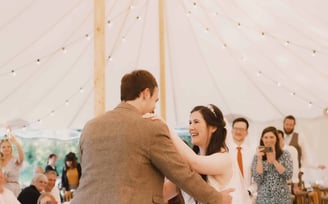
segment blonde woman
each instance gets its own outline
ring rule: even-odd
[[[10,128],[7,128],[7,133],[8,133],[6,138],[1,140],[0,143],[0,153],[3,155],[1,164],[2,168],[6,181],[5,187],[12,191],[15,195],[17,197],[20,192],[19,177],[21,167],[24,160],[24,155],[23,150],[20,144],[12,132]],[[14,155],[13,152],[13,146],[15,146],[17,150],[18,155]]]

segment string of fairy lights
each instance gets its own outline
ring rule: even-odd
[[[305,64],[308,63],[291,51],[290,47],[307,50],[309,54],[314,56],[319,55],[327,56],[328,52],[326,47],[310,47],[301,43],[297,42],[292,39],[284,38],[275,34],[266,31],[252,19],[254,23],[251,25],[235,19],[220,8],[219,2],[215,1],[216,4],[214,8],[208,8],[203,1],[186,1],[180,0],[175,2],[182,8],[186,18],[193,22],[189,24],[197,24],[203,27],[204,31],[217,41],[221,48],[229,51],[231,57],[238,61],[241,70],[247,75],[246,68],[243,63],[245,58],[236,55],[237,51],[216,31],[218,29],[216,23],[209,20],[215,16],[219,19],[223,19],[236,27],[236,31],[241,33],[246,32],[256,32],[260,36],[265,37],[288,50],[290,54]],[[115,53],[123,43],[129,41],[132,37],[138,40],[138,49],[140,55],[142,44],[147,40],[145,37],[145,29],[147,18],[151,18],[148,14],[150,10],[155,8],[149,8],[151,4],[149,0],[143,1],[133,1],[114,15],[111,13],[120,4],[115,0],[107,10],[107,25],[108,33],[112,33],[117,32],[117,35],[110,38],[114,41],[108,51],[107,64],[115,59]],[[81,22],[76,24],[72,31],[71,35],[66,38],[63,43],[56,46],[41,56],[36,56],[31,59],[13,67],[9,62],[13,62],[19,56],[35,45],[38,41],[49,33],[52,28],[47,30],[28,45],[21,50],[14,56],[10,58],[0,65],[0,78],[4,79],[10,77],[14,80],[23,70],[31,70],[30,77],[35,74],[35,65],[46,67],[47,63],[55,56],[61,55],[67,57],[70,53],[71,48],[86,41],[89,49],[93,42],[93,32],[91,27],[89,32],[80,34],[79,37],[72,40],[72,36],[79,32],[79,30],[92,17],[93,11],[89,10]],[[90,95],[93,87],[92,80],[92,75],[87,80],[81,83],[80,88],[59,102],[35,120],[29,121],[31,124],[40,123],[48,117],[52,116],[64,107],[68,107],[68,104],[79,94],[86,92]],[[281,90],[287,92],[303,101],[307,102],[310,108],[315,106],[323,110],[324,108],[328,115],[328,111],[323,104],[316,104],[313,99],[302,96],[302,93],[296,92],[291,88],[282,83],[273,76],[271,76],[260,69],[253,63],[253,75],[260,77],[264,77],[274,85],[279,86]],[[62,16],[58,18],[58,20],[53,26],[59,24],[67,18],[73,10],[81,4],[79,0],[75,5]],[[23,81],[9,94],[0,99],[0,104],[12,97],[16,90],[20,89],[24,86],[25,82]],[[0,32],[13,22],[20,16],[18,14],[0,26]],[[61,81],[60,79],[52,85],[52,90],[46,90],[42,98],[48,97]],[[135,26],[141,26],[140,32],[138,36],[132,32]],[[119,21],[119,32],[111,30],[113,25]],[[312,66],[314,72],[316,72],[327,77],[327,74]],[[70,65],[65,75],[68,76],[71,69],[75,69],[76,66]],[[30,4],[26,5],[23,9],[30,9],[35,1],[31,1]],[[253,76],[246,77],[256,86],[257,86]],[[207,21],[205,21],[198,16],[199,13],[203,13]],[[258,87],[256,88],[265,96],[266,94]],[[80,59],[82,55],[78,55],[75,61]],[[134,63],[138,64],[139,55]],[[273,66],[281,71],[278,65]],[[272,106],[279,110],[273,103]],[[218,88],[218,93],[222,92]],[[43,101],[39,99],[39,104]],[[251,60],[247,58],[250,64]],[[207,69],[212,72],[208,66]],[[262,54],[263,57],[269,58]],[[243,12],[242,8],[238,8]],[[305,91],[307,87],[303,87]],[[203,61],[206,61],[204,56]],[[23,114],[28,116],[28,113]],[[318,98],[319,96],[312,96]]]
[[[240,58],[233,52],[234,48],[228,45],[220,36],[215,30],[214,26],[208,26],[210,20],[207,20],[205,25],[200,19],[196,17],[191,20],[196,21],[203,27],[205,33],[211,32],[216,39],[221,43],[223,48],[231,52],[230,56],[236,60],[242,62],[246,60],[244,56]],[[293,45],[296,47],[303,49],[307,49],[314,57],[318,53],[318,49],[312,49],[298,43],[295,43],[290,40],[284,40],[272,34],[263,32],[256,30],[257,33],[263,37],[269,37],[273,40],[278,44],[287,48]],[[266,74],[261,70],[256,69],[254,73],[255,73],[257,77],[263,76],[274,84],[282,88],[282,90],[287,91],[293,96],[297,97],[304,101],[308,101],[308,106],[311,107],[314,105],[312,100],[302,96],[298,92],[298,94],[290,88],[284,85],[276,79]],[[215,12],[214,15],[219,16],[221,19],[224,18],[229,21],[234,25],[236,25],[236,30],[240,31],[242,26],[254,32],[254,27],[245,25],[235,20],[225,13]],[[189,19],[193,13],[193,9],[199,9],[203,8],[203,13],[212,14],[214,13],[208,10],[208,9],[201,5],[201,1],[197,2],[193,2],[191,6],[189,3],[189,9],[187,9],[188,5],[184,5],[185,12]],[[320,104],[314,104],[322,110],[324,106]],[[262,94],[265,97],[266,94],[257,87],[257,88]],[[324,75],[326,74],[319,71],[318,72],[319,75]],[[326,54],[324,50],[319,52],[322,54]],[[239,63],[240,67],[244,67],[243,63]],[[278,108],[273,104],[271,105],[276,108],[279,112]],[[258,85],[255,82],[252,83],[256,86]],[[254,63],[252,67],[257,67]],[[252,81],[251,77],[248,77],[249,80]],[[302,88],[306,91],[306,86]],[[298,57],[298,59],[303,60],[302,58]],[[279,68],[276,64],[274,67]],[[309,90],[306,92],[311,93],[311,91]],[[262,57],[266,55],[262,53]],[[265,57],[270,61],[269,57]],[[247,76],[247,72],[243,73]],[[304,65],[307,62],[303,61]],[[271,99],[267,98],[268,102]],[[314,67],[308,66],[312,69]],[[244,34],[243,36],[248,36]],[[320,95],[316,97],[321,97]],[[217,1],[214,2],[218,3]]]

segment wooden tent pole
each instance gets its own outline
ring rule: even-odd
[[[105,0],[94,0],[94,98],[94,106],[95,116],[105,113],[105,71],[106,67],[105,62]]]
[[[161,116],[165,121],[166,119],[166,81],[165,62],[165,16],[164,18],[165,12],[165,8],[164,1],[166,0],[159,0],[159,40],[160,68],[160,100]]]

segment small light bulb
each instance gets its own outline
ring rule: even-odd
[[[67,53],[67,49],[64,47],[62,47],[61,50],[63,54],[66,54]]]
[[[328,115],[328,107],[324,109],[323,112],[324,115]]]
[[[90,36],[91,35],[87,34],[85,36],[87,40],[90,40]]]
[[[109,19],[107,22],[107,25],[111,26],[109,25],[111,25],[111,21]]]
[[[15,70],[11,70],[11,74],[14,78],[16,75],[16,74]]]

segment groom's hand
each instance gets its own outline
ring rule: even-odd
[[[220,191],[222,198],[222,203],[219,204],[231,204],[232,200],[232,195],[231,197],[230,193],[236,190],[232,188],[227,189],[222,191]]]

